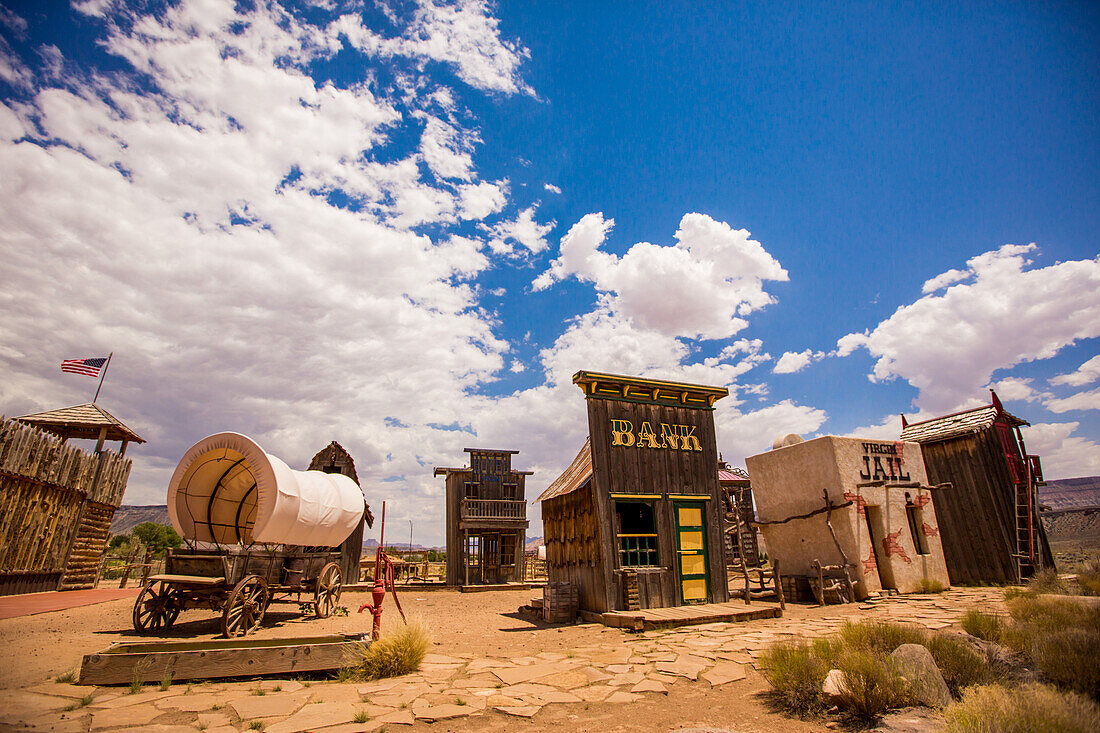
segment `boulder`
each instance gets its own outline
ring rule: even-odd
[[[912,685],[915,700],[921,704],[930,707],[944,707],[952,702],[952,697],[944,679],[930,652],[924,646],[917,644],[903,644],[891,653],[891,658],[897,666],[899,673]]]
[[[845,682],[845,675],[841,670],[833,669],[828,672],[822,686],[822,692],[829,704],[839,706],[843,706],[843,702],[847,692],[847,688]]]

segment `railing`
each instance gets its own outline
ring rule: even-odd
[[[521,500],[464,499],[463,498],[461,511],[462,519],[516,519],[521,520],[526,519],[526,502]]]

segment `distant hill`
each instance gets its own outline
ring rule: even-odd
[[[1039,490],[1039,502],[1053,512],[1076,511],[1091,509],[1100,509],[1100,476],[1092,476],[1048,481]]]
[[[129,533],[134,527],[144,522],[153,522],[170,526],[171,524],[166,505],[129,506],[123,505],[116,510],[109,532],[113,535]]]
[[[539,536],[540,537],[526,537],[525,550],[529,552],[536,551],[537,549],[545,544],[543,537]]]

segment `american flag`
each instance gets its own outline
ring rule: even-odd
[[[61,370],[64,372],[74,373],[94,377],[99,376],[101,370],[107,361],[107,357],[100,357],[96,358],[92,358],[69,360],[62,361]]]

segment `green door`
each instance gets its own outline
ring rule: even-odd
[[[706,603],[709,599],[709,586],[704,504],[700,502],[682,503],[677,501],[674,505],[676,523],[681,595],[684,604],[695,604]]]

